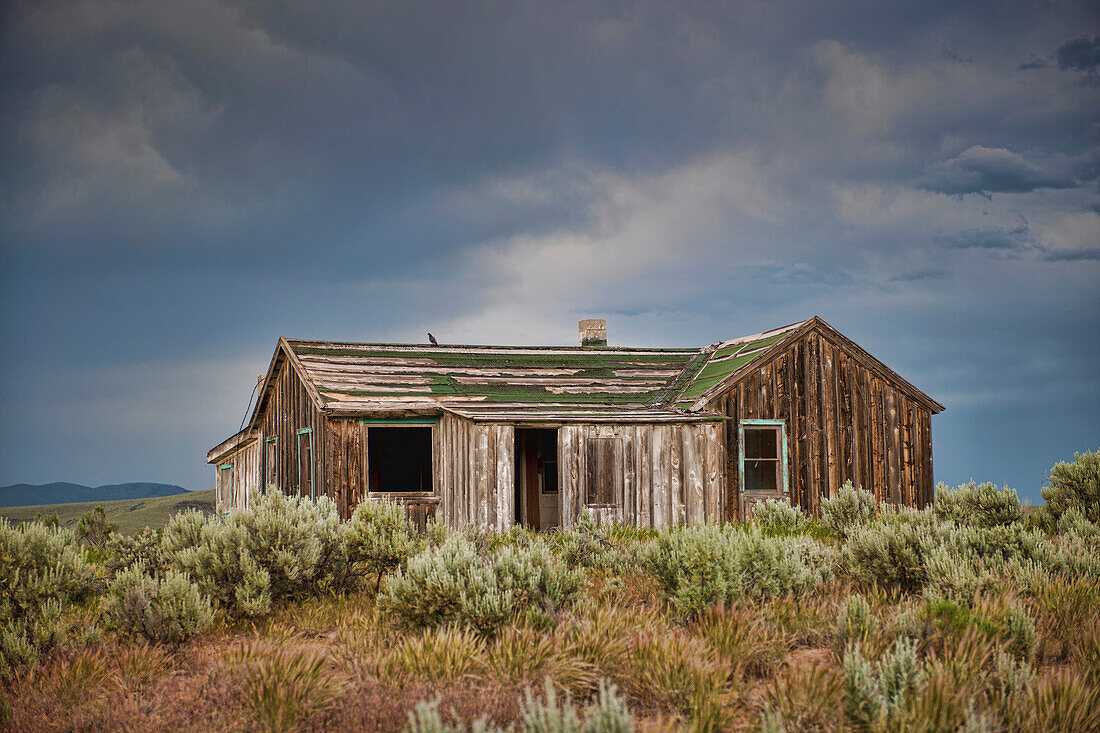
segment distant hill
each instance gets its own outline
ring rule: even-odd
[[[107,501],[0,508],[0,516],[15,522],[34,520],[38,516],[56,514],[62,527],[74,527],[82,515],[98,506],[102,506],[109,520],[119,526],[119,531],[127,534],[136,532],[146,526],[155,527],[164,525],[170,517],[179,512],[195,508],[210,514],[214,511],[214,489],[210,490],[180,493],[171,496],[114,501]]]
[[[175,495],[188,492],[181,486],[164,484],[141,482],[93,487],[64,482],[56,482],[42,485],[17,484],[0,487],[0,507],[7,507],[142,499]]]

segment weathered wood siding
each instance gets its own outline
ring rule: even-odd
[[[216,507],[219,512],[224,512],[232,508],[247,508],[248,491],[260,487],[260,442],[254,438],[241,444],[236,450],[225,456],[215,464]],[[220,466],[232,463],[232,468],[225,470],[229,477],[228,481],[222,482],[223,470]]]
[[[724,425],[718,422],[684,424],[592,425],[565,425],[558,430],[561,509],[562,527],[569,527],[577,521],[586,503],[588,466],[588,440],[611,438],[617,440],[612,469],[616,505],[589,508],[597,522],[618,522],[644,527],[663,527],[680,524],[718,521],[723,514],[725,451],[723,443]]]
[[[313,439],[312,459],[315,495],[319,497],[325,494],[332,496],[332,487],[325,470],[326,441],[325,417],[317,407],[293,368],[287,361],[283,359],[274,378],[272,391],[264,406],[260,424],[261,431],[260,444],[265,446],[267,438],[275,437],[277,441],[276,458],[276,488],[290,495],[310,495],[309,479],[303,476],[303,481],[299,482],[298,447],[298,430],[312,429]]]
[[[715,397],[709,407],[733,418],[726,433],[727,518],[733,518],[738,510],[738,462],[737,423],[745,419],[777,419],[785,421],[788,439],[788,469],[792,504],[799,504],[807,513],[820,514],[821,500],[834,494],[845,481],[874,492],[877,500],[922,507],[932,502],[934,488],[932,467],[931,412],[874,369],[819,332],[810,332],[758,369]]]
[[[438,515],[451,527],[459,527],[472,524],[500,531],[506,530],[514,524],[514,428],[511,424],[478,423],[445,413],[436,427],[433,476],[439,501]]]
[[[325,491],[336,501],[342,518],[348,518],[353,510],[366,497],[367,473],[367,445],[366,440],[367,428],[358,418],[346,418],[327,420],[326,450],[325,459],[327,466],[328,484]]]

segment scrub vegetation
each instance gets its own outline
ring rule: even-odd
[[[73,530],[34,521],[0,526],[0,721],[14,731],[135,729],[287,731],[306,730],[599,732],[684,730],[837,731],[1044,731],[1100,729],[1100,532],[1097,520],[1099,451],[1054,467],[1041,511],[1023,512],[1015,491],[986,484],[938,488],[935,508],[922,511],[875,504],[870,494],[849,486],[824,502],[821,519],[784,505],[762,505],[751,522],[656,531],[594,524],[586,517],[569,531],[489,533],[432,526],[420,536],[394,503],[365,503],[343,524],[332,501],[253,494],[249,508],[218,517],[193,511],[176,514],[163,528],[121,535],[103,515],[90,514]]]

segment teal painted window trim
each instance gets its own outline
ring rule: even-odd
[[[361,418],[360,422],[368,425],[435,425],[440,422],[440,418]]]
[[[777,429],[780,437],[780,468],[782,497],[789,499],[788,459],[788,450],[786,428],[785,422],[781,420],[761,419],[744,419],[739,422],[738,429],[738,482],[739,492],[745,492],[745,427],[767,427]]]
[[[310,455],[309,468],[309,476],[310,496],[311,500],[315,500],[315,487],[313,465],[314,467],[314,449],[313,432],[311,428],[297,430],[298,440],[297,450],[298,458],[298,468],[299,490],[301,494],[302,480],[302,458],[301,453],[302,441],[301,436],[305,435],[309,435],[309,451]]]
[[[263,477],[261,482],[260,491],[261,494],[266,493],[268,486],[273,486],[277,484],[277,477],[274,470],[275,467],[273,459],[272,452],[269,448],[277,448],[277,442],[278,436],[269,436],[265,438],[265,449],[263,453]]]

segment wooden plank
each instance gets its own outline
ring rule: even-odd
[[[621,465],[622,499],[619,515],[619,521],[625,524],[631,524],[635,522],[637,505],[636,496],[636,477],[637,469],[635,459],[635,437],[638,429],[635,425],[622,428],[622,461]]]
[[[683,446],[680,426],[670,427],[669,446],[669,478],[670,482],[669,511],[669,525],[683,524],[685,518],[685,493],[686,489],[683,473]]]
[[[692,426],[684,426],[680,428],[682,448],[684,497],[682,518],[685,523],[696,523],[702,520],[703,489],[701,471],[701,454],[697,432]]]
[[[653,490],[651,456],[653,433],[656,428],[652,426],[645,426],[639,429],[636,447],[636,464],[638,468],[638,474],[636,483],[637,505],[636,524],[640,527],[652,527]]]
[[[652,435],[653,442],[651,454],[652,462],[652,494],[653,498],[652,521],[652,526],[658,528],[668,527],[669,521],[670,469],[669,460],[669,438],[672,428],[668,426],[659,426],[654,428]]]

